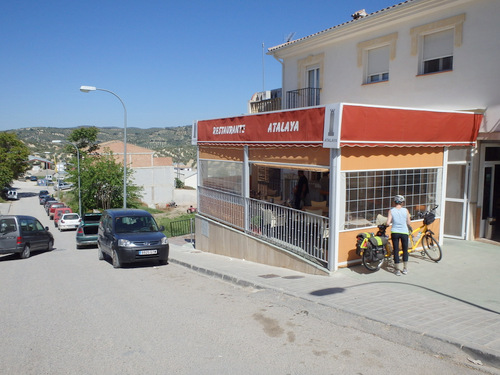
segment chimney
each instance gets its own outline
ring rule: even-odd
[[[363,10],[360,10],[351,15],[351,17],[355,20],[366,17],[367,15],[365,9],[361,9]]]

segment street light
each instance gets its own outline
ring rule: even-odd
[[[127,200],[127,140],[127,113],[125,105],[121,98],[115,93],[109,90],[105,89],[98,88],[91,86],[81,86],[80,91],[87,93],[93,91],[102,91],[107,92],[115,96],[119,100],[123,107],[124,111],[124,158],[123,175],[124,173],[123,182],[123,208],[126,209],[127,205],[126,198]]]
[[[77,156],[77,162],[78,182],[78,190],[79,210],[79,214],[81,218],[82,212],[81,197],[81,193],[80,172],[80,157],[79,150],[76,144],[73,143],[68,141],[62,140],[53,140],[52,143],[65,143],[71,145],[76,148]]]

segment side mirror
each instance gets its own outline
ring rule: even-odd
[[[161,232],[165,231],[165,228],[162,224],[159,228],[160,233]]]

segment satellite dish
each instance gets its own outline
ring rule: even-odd
[[[288,34],[287,34],[285,38],[285,42],[287,43],[290,42],[296,33],[297,32],[292,32]]]

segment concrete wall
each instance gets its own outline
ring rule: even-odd
[[[191,205],[196,208],[197,202],[197,190],[179,189],[175,189],[174,192],[174,197],[173,199],[176,203],[178,206],[184,205],[188,207]]]
[[[165,207],[166,203],[172,201],[174,198],[174,175],[173,166],[167,167],[151,167],[133,168],[134,173],[133,175],[134,183],[139,186],[143,186],[142,201],[152,208],[159,206]]]
[[[282,249],[273,246],[241,232],[203,217],[197,215],[196,220],[196,248],[203,251],[264,264],[290,269],[305,273],[319,275],[328,275],[330,274],[326,269]]]

